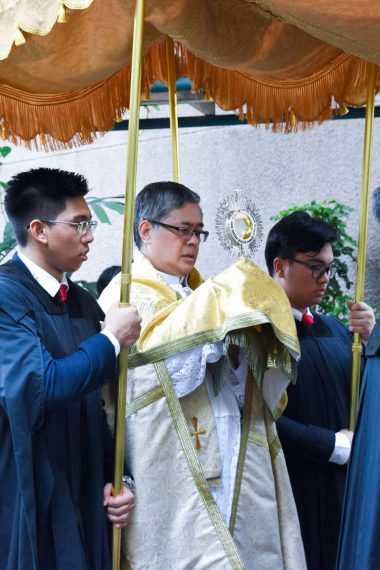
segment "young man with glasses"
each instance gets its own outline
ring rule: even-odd
[[[286,293],[292,306],[301,347],[301,359],[298,366],[297,383],[288,387],[288,403],[283,416],[277,421],[277,428],[284,451],[299,516],[307,562],[308,570],[333,570],[335,566],[346,474],[346,466],[349,458],[353,433],[348,430],[349,419],[352,347],[351,331],[359,332],[365,341],[376,323],[372,309],[364,303],[350,303],[350,331],[336,319],[310,310],[321,302],[328,286],[329,280],[335,273],[333,246],[336,235],[335,229],[320,219],[313,219],[307,212],[295,212],[280,220],[269,232],[265,251],[266,261],[269,273],[281,286]]]
[[[298,347],[294,322],[286,296],[278,285],[251,262],[242,258],[222,273],[204,283],[194,267],[200,248],[207,238],[199,196],[183,185],[171,182],[157,182],[147,186],[137,195],[134,231],[136,248],[132,270],[132,298],[143,318],[141,337],[129,359],[126,436],[126,459],[136,479],[137,500],[135,513],[124,535],[124,550],[132,568],[210,569],[279,568],[290,570],[305,568],[301,536],[288,476],[275,429],[274,417],[281,413],[284,391],[295,369]],[[104,309],[119,295],[121,278],[116,276],[99,299]]]
[[[135,308],[112,307],[105,317],[93,297],[67,277],[65,273],[77,270],[87,258],[96,225],[84,197],[88,191],[87,181],[80,175],[55,169],[41,168],[18,174],[9,182],[5,195],[5,209],[16,235],[19,249],[12,259],[0,267],[0,567],[9,570],[17,568],[43,570],[106,570],[112,568],[106,517],[121,528],[127,524],[134,506],[134,498],[127,485],[120,496],[111,498],[111,482],[113,475],[113,445],[102,408],[100,387],[114,376],[119,347],[128,347],[138,339],[141,320]],[[105,320],[105,329],[100,333],[100,322]]]

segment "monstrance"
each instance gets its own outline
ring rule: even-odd
[[[219,205],[216,212],[215,224],[217,235],[222,246],[228,253],[234,257],[242,256],[252,258],[254,254],[260,246],[263,235],[263,224],[258,210],[255,204],[247,197],[243,194],[239,188],[235,188],[233,193],[224,199]]]

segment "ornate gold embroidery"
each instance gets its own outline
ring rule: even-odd
[[[190,434],[192,437],[195,436],[195,447],[198,452],[202,449],[202,446],[199,435],[200,436],[208,434],[205,428],[198,429],[198,418],[195,416],[191,418],[191,419],[194,429]]]
[[[161,386],[157,386],[141,396],[140,396],[133,401],[127,405],[126,412],[126,418],[133,414],[149,405],[153,403],[164,396],[164,392]]]
[[[279,439],[277,435],[270,443],[269,446],[269,450],[272,460],[274,460],[280,452],[282,449],[282,447]]]
[[[269,443],[267,439],[266,435],[256,432],[250,431],[248,436],[248,440],[258,446],[266,448],[269,452],[273,462],[282,449],[282,447],[278,436],[275,436],[271,442]]]

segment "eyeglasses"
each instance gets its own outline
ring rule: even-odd
[[[337,270],[337,266],[333,264],[327,266],[323,264],[312,264],[298,260],[293,257],[287,257],[284,259],[288,259],[294,262],[307,267],[310,271],[313,279],[318,280],[322,278],[325,273],[327,274],[329,278],[332,278],[335,274]]]
[[[179,233],[181,237],[187,240],[191,239],[195,235],[197,239],[201,242],[206,242],[210,232],[203,230],[195,230],[188,228],[175,226],[154,220],[146,220],[151,223],[158,225],[167,229],[173,230]]]
[[[56,220],[45,219],[41,219],[41,221],[52,224],[62,224],[76,226],[78,233],[82,236],[86,235],[90,229],[93,234],[96,229],[98,222],[94,220],[87,220],[79,222],[72,222]]]

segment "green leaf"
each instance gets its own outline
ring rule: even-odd
[[[4,229],[3,236],[3,240],[6,241],[14,241],[16,244],[16,239],[14,233],[13,228],[10,222],[8,220],[7,222]]]
[[[93,203],[89,205],[101,223],[104,223],[111,224],[110,220],[106,212],[103,207],[98,204]]]
[[[108,201],[115,201],[113,200],[121,201],[124,203],[125,196],[123,195],[116,195],[114,196],[110,196],[105,198],[101,197],[92,196],[86,197],[86,200],[88,204],[98,203],[102,203]]]
[[[3,234],[3,238],[0,244],[0,261],[2,261],[8,254],[14,250],[17,244],[16,240],[14,235],[13,228],[9,221],[8,221],[5,226]]]
[[[4,158],[12,151],[11,147],[6,146],[2,146],[1,148],[0,146],[0,155]]]
[[[124,214],[124,204],[120,202],[111,202],[107,201],[103,203],[106,207],[117,212],[118,213],[122,215]]]

